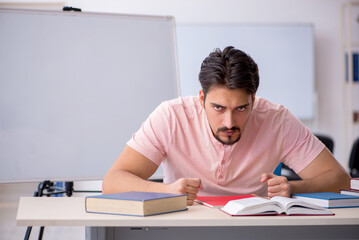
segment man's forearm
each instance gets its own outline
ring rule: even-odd
[[[168,193],[183,194],[187,194],[187,205],[192,205],[197,197],[198,190],[203,188],[201,182],[200,178],[183,178],[179,179],[175,182],[170,184],[166,184],[155,182],[149,181],[135,175],[130,172],[119,170],[108,172],[104,178],[103,183],[102,190],[103,188],[103,194],[107,194],[111,193],[131,191],[157,192]]]
[[[157,192],[167,192],[167,186],[166,184],[145,180],[129,172],[125,171],[118,171],[109,173],[104,177],[102,186],[103,194],[113,193],[117,192],[134,191]]]
[[[310,179],[305,179],[297,181],[289,181],[290,186],[291,190],[291,193],[318,192],[340,192],[341,189],[350,189],[350,176],[346,172],[340,171],[327,171],[318,176],[314,177]]]

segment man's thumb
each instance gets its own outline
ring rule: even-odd
[[[275,174],[271,173],[263,173],[261,177],[261,182],[263,183],[272,178],[276,176]]]

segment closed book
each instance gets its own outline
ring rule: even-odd
[[[350,182],[351,188],[352,189],[359,190],[359,178],[352,178]]]
[[[318,193],[310,193],[292,194],[292,197],[298,199],[320,206],[327,208],[338,208],[355,207],[359,207],[359,198],[358,196],[329,192],[320,192]]]
[[[247,195],[240,195],[222,196],[198,196],[196,200],[194,201],[200,204],[204,205],[211,208],[217,208],[221,207],[225,205],[230,201],[244,198],[254,197],[257,195],[251,194]]]
[[[350,195],[359,196],[359,190],[351,189],[347,190],[340,190],[342,191],[339,193],[344,194]]]
[[[333,215],[333,212],[328,209],[321,207],[299,200],[291,198],[277,196],[270,199],[259,197],[241,198],[243,199],[233,200],[229,201],[224,207],[220,208],[220,210],[232,216],[246,216],[269,215],[281,215],[279,214],[288,215]]]
[[[93,213],[116,214],[122,215],[143,216],[147,216],[160,214],[187,210],[187,194],[181,194],[160,193],[152,192],[139,192],[134,191],[130,192],[127,192],[89,196],[85,198],[85,206],[86,212]]]

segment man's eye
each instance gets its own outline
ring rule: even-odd
[[[214,106],[214,109],[217,111],[219,111],[223,109],[223,107],[219,106]]]
[[[246,107],[238,107],[237,110],[241,112],[245,111],[246,109]]]

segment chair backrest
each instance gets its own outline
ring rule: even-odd
[[[358,177],[359,175],[359,138],[357,138],[354,142],[351,152],[349,162],[350,175],[353,177]]]
[[[273,173],[276,175],[281,176],[281,174],[283,163],[279,163],[279,164],[276,168]]]
[[[333,153],[334,147],[334,140],[330,137],[325,135],[315,134],[314,134],[329,150],[332,154]]]

